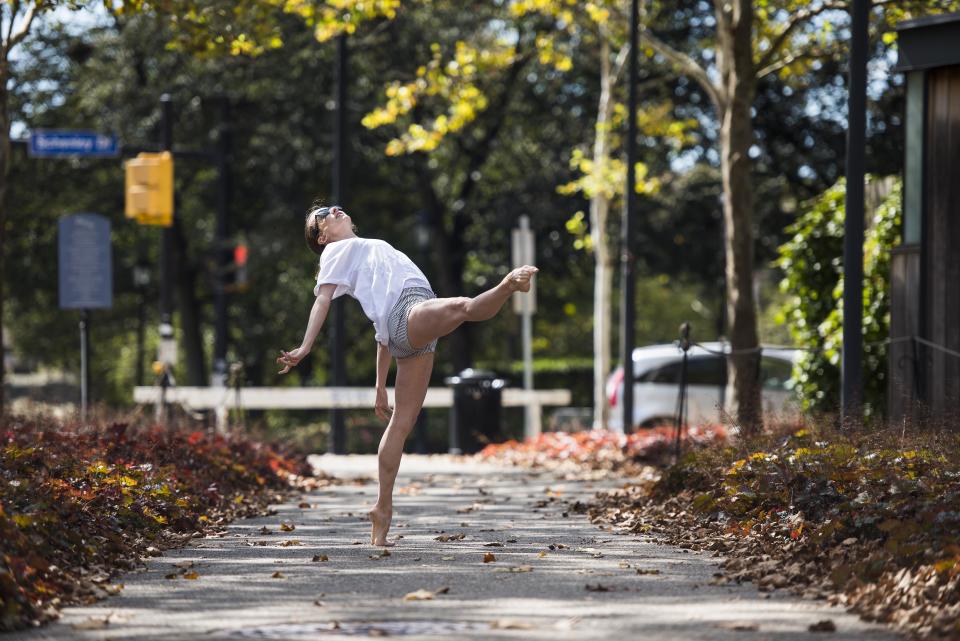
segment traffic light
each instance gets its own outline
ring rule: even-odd
[[[232,264],[230,264],[224,275],[224,287],[227,292],[236,293],[240,293],[244,292],[248,289],[249,285],[247,269],[248,251],[248,246],[242,242],[233,247],[232,252]]]
[[[246,244],[238,244],[234,249],[235,278],[234,283],[235,287],[240,291],[245,291],[248,286],[247,268],[248,250]]]
[[[125,162],[126,189],[125,194],[125,213],[128,218],[136,219],[138,223],[148,225],[171,226],[173,221],[174,204],[173,173],[173,155],[168,151],[157,153],[141,153],[135,158]]]

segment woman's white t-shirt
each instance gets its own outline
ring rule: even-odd
[[[320,268],[313,294],[318,295],[320,284],[337,284],[333,298],[347,294],[357,299],[367,317],[374,323],[376,341],[385,345],[389,343],[388,317],[404,288],[413,287],[431,288],[426,276],[407,256],[383,240],[354,237],[337,241],[327,244],[321,256]]]

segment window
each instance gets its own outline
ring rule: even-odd
[[[792,374],[792,363],[783,359],[771,357],[762,357],[761,362],[761,381],[763,389],[778,390],[783,391],[787,389],[787,384],[791,378]]]
[[[690,357],[687,362],[687,383],[691,385],[712,386],[722,386],[726,384],[726,368],[724,356],[707,356],[705,357]],[[661,366],[646,373],[638,382],[679,385],[680,381],[682,362],[682,357],[678,357],[678,360]]]

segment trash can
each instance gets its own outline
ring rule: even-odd
[[[501,441],[501,420],[502,390],[506,382],[490,371],[467,368],[456,375],[445,378],[445,383],[453,388],[453,404],[450,416],[449,453],[454,454],[479,452],[486,444]]]

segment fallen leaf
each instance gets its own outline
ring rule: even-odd
[[[280,530],[284,532],[293,532],[296,528],[294,524],[287,522],[281,522],[280,526]]]
[[[451,561],[455,559],[455,557],[453,556],[445,556],[440,558],[442,559],[440,560],[447,561]]]
[[[313,562],[325,562],[329,561],[328,555],[324,554],[316,554],[312,559]]]
[[[176,573],[170,573],[165,575],[165,579],[177,579],[179,575]]]
[[[402,598],[406,601],[410,601],[431,600],[434,598],[434,592],[424,589],[420,589],[413,592],[408,593]]]
[[[300,546],[301,544],[300,540],[288,540],[281,543],[281,546],[284,547],[296,546]]]
[[[109,618],[92,617],[82,622],[72,624],[72,628],[76,630],[94,630],[103,629],[107,627],[109,623]]]
[[[280,571],[275,571],[271,576],[271,578],[285,578],[285,574],[284,576]]]
[[[484,544],[485,547],[504,547],[504,544],[500,542],[492,542]]]
[[[715,627],[725,629],[739,631],[755,631],[759,630],[759,625],[753,622],[739,621],[728,621],[726,622],[721,622],[716,624]]]
[[[544,558],[547,556],[547,552],[542,551],[538,553],[538,558]]]
[[[455,541],[462,540],[466,537],[465,533],[459,533],[457,534],[442,534],[434,538],[434,540],[442,542]]]
[[[318,599],[313,602],[313,605],[316,606],[321,607],[325,607],[325,603],[322,601]]]
[[[594,585],[586,584],[585,589],[591,592],[611,592],[612,588],[603,585],[599,583]]]
[[[491,622],[490,627],[493,629],[520,630],[527,630],[534,629],[534,625],[526,622],[515,620],[505,619],[502,619]]]
[[[658,569],[653,569],[637,568],[635,572],[639,575],[658,575],[662,572]]]
[[[483,559],[483,563],[488,563],[495,562],[496,558],[494,554],[490,552],[488,552],[484,554]]]
[[[302,502],[298,504],[298,508],[303,509],[307,509],[311,507],[310,503],[306,502]]]
[[[193,571],[183,574],[183,578],[185,579],[192,580],[197,580],[200,576],[196,571]]]
[[[834,622],[830,619],[826,619],[810,625],[807,629],[811,632],[836,632],[836,626]]]
[[[259,533],[264,535],[272,533],[270,529],[265,526],[263,526],[259,531]]]

